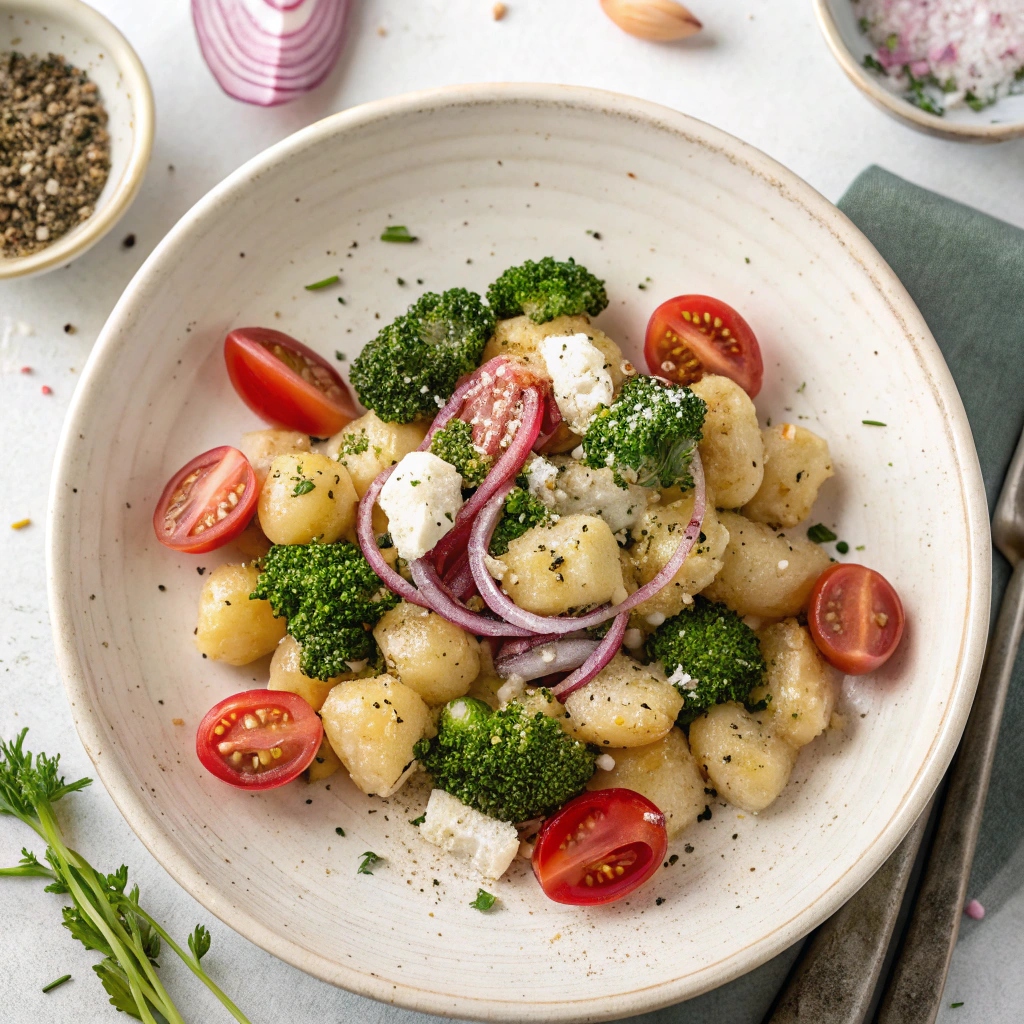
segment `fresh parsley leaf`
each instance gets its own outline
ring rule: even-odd
[[[379,863],[384,861],[384,858],[371,851],[367,851],[360,855],[363,859],[358,868],[356,873],[363,874],[372,875],[374,871],[370,870]]]
[[[497,897],[480,888],[477,893],[476,898],[468,905],[471,907],[480,911],[489,911],[497,901]]]
[[[199,924],[195,928],[193,932],[188,939],[188,945],[198,963],[209,950],[211,945],[211,936],[209,932],[203,925]]]
[[[828,528],[822,522],[811,526],[807,530],[807,538],[813,542],[820,544],[835,541],[838,536]]]
[[[415,236],[411,235],[407,227],[403,225],[388,225],[384,230],[380,237],[382,241],[396,243],[413,243],[419,239]]]
[[[302,479],[298,482],[297,482],[291,496],[300,496],[311,492],[316,486],[313,480],[307,479]]]

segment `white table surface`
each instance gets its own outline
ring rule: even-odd
[[[200,58],[185,0],[94,0],[135,46],[151,77],[157,106],[157,139],[147,180],[132,209],[112,235],[71,267],[37,280],[0,284],[0,559],[4,581],[0,588],[0,736],[30,725],[30,748],[62,753],[69,778],[91,772],[77,737],[54,662],[45,594],[44,524],[51,463],[62,419],[89,349],[122,289],[160,238],[197,199],[244,160],[320,116],[378,97],[449,83],[489,80],[533,80],[582,84],[639,95],[700,117],[764,149],[834,201],[861,169],[872,161],[921,184],[1024,227],[1024,140],[989,149],[937,141],[895,123],[863,99],[835,65],[815,25],[809,0],[691,0],[706,30],[688,45],[657,47],[626,37],[602,15],[597,0],[508,0],[509,14],[500,24],[491,19],[492,0],[355,0],[348,44],[339,65],[319,91],[289,106],[268,110],[241,105],[222,94]],[[149,910],[181,940],[198,920],[210,925],[214,948],[204,963],[257,1024],[344,1021],[426,1024],[433,1019],[359,998],[303,975],[226,929],[179,889],[137,840],[99,785],[71,798],[64,814],[73,842],[99,865],[129,864]],[[60,927],[60,897],[44,894],[37,879],[0,881],[0,917],[5,935],[0,956],[0,1017],[7,1024],[33,1024],[115,1020],[114,1012],[89,968],[95,960]],[[1024,892],[1020,871],[997,878],[998,896],[983,923],[964,921],[939,1021],[996,1024],[1020,1020],[1024,996]],[[795,950],[745,978],[693,1002],[640,1018],[650,1024],[758,1024]],[[189,1021],[227,1019],[190,977],[165,956],[169,986]],[[31,834],[17,822],[0,819],[0,863],[14,863]],[[40,986],[69,971],[75,980],[46,996]],[[15,532],[5,524],[31,516],[32,526]],[[134,249],[120,245],[129,231],[137,237]]]

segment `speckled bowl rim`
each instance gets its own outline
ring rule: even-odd
[[[111,230],[128,209],[140,189],[151,157],[155,128],[155,114],[152,90],[143,65],[128,41],[108,19],[81,0],[0,0],[0,14],[19,9],[30,12],[33,18],[44,21],[48,12],[80,26],[81,30],[100,41],[124,79],[134,125],[131,151],[123,173],[114,190],[77,232],[70,232],[38,252],[24,257],[0,258],[0,281],[37,275],[66,264],[86,252]]]
[[[159,244],[125,290],[94,347],[66,417],[51,484],[47,532],[48,589],[56,656],[79,735],[110,795],[139,838],[179,884],[223,922],[264,949],[305,972],[364,996],[423,1012],[488,1021],[597,1021],[634,1015],[697,996],[751,970],[800,939],[846,902],[882,865],[923,810],[953,757],[970,709],[981,668],[988,631],[990,579],[990,538],[986,496],[971,432],[957,389],[941,354],[913,300],[871,243],[841,212],[797,176],[748,144],[679,112],[640,99],[583,87],[519,83],[456,86],[408,94],[365,104],[319,121],[254,157],[199,201]],[[609,126],[625,116],[721,155],[760,178],[829,233],[859,262],[899,323],[947,423],[946,438],[957,466],[968,546],[965,606],[954,690],[924,766],[907,784],[902,803],[855,864],[818,900],[777,924],[771,934],[699,972],[604,997],[529,1004],[447,995],[442,991],[394,982],[334,962],[276,932],[217,893],[167,838],[151,808],[117,767],[117,758],[93,756],[111,740],[94,705],[75,649],[73,597],[63,582],[72,570],[65,553],[75,518],[67,488],[60,485],[77,457],[76,440],[102,382],[130,339],[134,310],[178,248],[218,207],[279,163],[302,158],[302,153],[323,140],[388,118],[466,105],[566,107],[609,117]]]
[[[1024,137],[1024,120],[1006,122],[997,124],[983,123],[974,124],[948,121],[944,118],[922,110],[887,89],[872,77],[855,58],[847,46],[829,7],[829,0],[812,0],[819,25],[831,52],[849,79],[878,107],[904,124],[933,136],[949,140],[982,143],[996,143]]]

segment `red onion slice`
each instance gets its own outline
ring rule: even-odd
[[[578,668],[585,663],[599,645],[599,641],[587,639],[556,639],[535,646],[524,652],[498,658],[495,668],[499,676],[506,679],[515,676],[525,682],[558,672],[567,672]]]
[[[349,0],[192,0],[192,13],[201,52],[215,78],[227,94],[242,101],[262,106],[272,106],[290,101],[314,88],[328,75],[341,52]]]
[[[410,563],[410,568],[420,599],[419,603],[424,604],[437,614],[468,632],[477,636],[499,637],[528,635],[529,631],[498,619],[489,618],[472,611],[460,604],[444,586],[429,556],[425,556]]]
[[[562,701],[573,692],[588,684],[612,659],[621,647],[628,620],[628,611],[617,615],[605,636],[582,665],[578,669],[552,688],[552,694]]]
[[[607,605],[578,617],[545,616],[526,611],[515,604],[502,590],[487,568],[488,549],[493,532],[501,514],[504,500],[512,486],[508,483],[493,496],[474,521],[469,543],[469,561],[479,593],[490,609],[508,622],[537,633],[565,633],[593,626],[632,610],[668,585],[678,572],[699,536],[706,506],[706,491],[704,474],[699,455],[695,448],[690,468],[694,483],[694,507],[682,539],[670,559],[654,578],[617,605]]]

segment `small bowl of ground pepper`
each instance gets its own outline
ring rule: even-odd
[[[0,279],[31,276],[68,264],[102,238],[126,212],[142,182],[151,154],[154,126],[153,98],[146,73],[133,49],[108,20],[80,0],[0,0]]]

